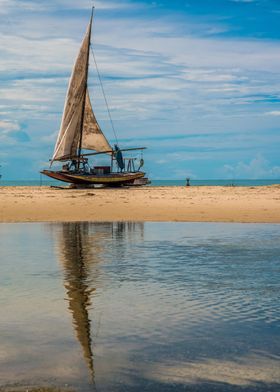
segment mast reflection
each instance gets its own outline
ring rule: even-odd
[[[109,257],[111,262],[121,259],[126,251],[126,243],[130,241],[134,241],[138,239],[142,240],[144,235],[144,227],[143,223],[118,222],[106,223],[99,223],[80,222],[76,223],[62,223],[56,233],[58,236],[58,257],[64,272],[64,284],[67,294],[68,308],[72,315],[73,325],[78,340],[82,349],[84,358],[88,368],[92,384],[95,385],[94,355],[92,350],[93,344],[91,327],[92,323],[89,313],[89,309],[92,309],[92,299],[97,287],[100,287],[101,264]],[[108,256],[108,248],[112,253]]]
[[[73,325],[75,329],[78,340],[82,348],[84,357],[90,372],[91,379],[94,384],[95,378],[94,365],[92,348],[91,327],[91,322],[88,310],[91,305],[91,295],[96,289],[89,286],[90,276],[90,270],[89,268],[91,260],[91,246],[89,232],[89,223],[63,223],[62,228],[60,242],[60,259],[64,268],[64,272],[65,280],[64,285],[67,291],[68,300],[69,306],[68,306],[73,318]]]

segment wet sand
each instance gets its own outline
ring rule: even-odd
[[[47,187],[0,187],[0,222],[89,221],[177,221],[210,222],[243,222],[280,223],[280,185],[273,185],[264,187],[210,187],[206,186],[194,187],[162,187],[83,189],[59,189]]]

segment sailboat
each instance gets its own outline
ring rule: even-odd
[[[98,184],[113,186],[130,185],[144,185],[149,182],[144,178],[145,174],[141,169],[144,163],[143,157],[140,160],[139,165],[135,165],[136,158],[124,158],[122,152],[125,151],[144,150],[146,147],[121,149],[117,142],[112,148],[101,129],[97,121],[92,108],[88,87],[88,80],[89,58],[91,47],[91,35],[93,16],[93,8],[89,24],[74,65],[67,92],[61,124],[53,154],[51,161],[50,169],[41,171],[41,173],[57,180],[78,185],[84,185],[88,186]],[[110,159],[110,164],[106,166],[90,166],[88,157],[100,154],[107,154]],[[61,162],[63,167],[59,170],[51,170],[51,166],[55,161]],[[94,152],[86,152],[83,150],[89,150]]]

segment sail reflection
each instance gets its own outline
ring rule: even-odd
[[[92,337],[92,321],[90,318],[89,310],[93,311],[93,298],[96,291],[100,286],[101,266],[106,257],[106,252],[108,252],[108,243],[117,250],[115,254],[117,258],[122,258],[125,248],[125,242],[136,237],[142,239],[144,234],[144,223],[115,222],[111,223],[96,223],[80,222],[78,223],[63,223],[57,235],[58,245],[58,255],[59,261],[63,268],[64,276],[64,284],[67,294],[68,308],[71,313],[76,336],[82,349],[85,361],[89,370],[91,382],[95,384],[94,356],[92,347],[94,343]]]
[[[89,264],[91,259],[91,251],[89,233],[89,223],[63,223],[62,228],[60,241],[60,260],[64,268],[65,283],[64,283],[67,293],[69,304],[69,309],[72,314],[74,326],[78,340],[83,350],[84,357],[89,369],[92,381],[94,382],[94,368],[92,348],[91,329],[91,319],[90,321],[88,310],[91,305],[91,295],[96,289],[89,286]]]

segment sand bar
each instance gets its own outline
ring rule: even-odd
[[[216,186],[184,187],[162,187],[83,189],[57,189],[44,186],[40,187],[0,187],[0,222],[33,222],[56,221],[172,221],[215,222],[241,222],[280,223],[280,184],[262,187],[220,187]]]

